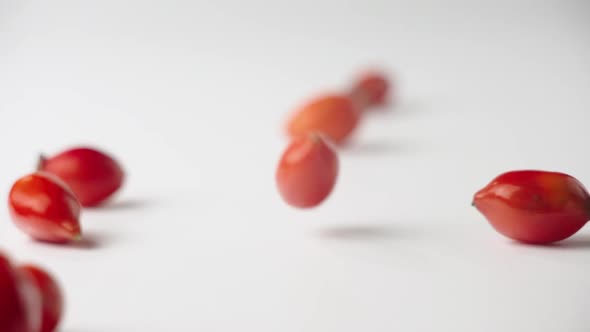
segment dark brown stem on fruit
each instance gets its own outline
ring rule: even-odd
[[[43,170],[45,164],[47,159],[43,154],[40,154],[37,162],[36,171],[39,171]]]

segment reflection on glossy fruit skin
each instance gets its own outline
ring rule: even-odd
[[[64,302],[63,296],[59,286],[55,279],[44,270],[34,265],[22,265],[17,269],[29,274],[34,285],[40,293],[42,306],[41,328],[40,332],[54,332],[63,314]]]
[[[563,173],[529,170],[507,172],[497,177],[485,187],[476,193],[472,204],[482,213],[497,231],[508,237],[522,242],[536,244],[544,244],[558,241],[568,238],[582,228],[590,218],[590,196],[582,184],[573,177]]]
[[[41,158],[38,169],[44,171],[54,174],[65,182],[72,190],[76,195],[82,205],[87,207],[99,205],[109,198],[122,186],[124,179],[124,171],[117,161],[105,153],[92,148],[82,147],[70,149],[49,158]]]
[[[283,199],[289,204],[295,207],[302,208],[308,208],[316,206],[326,199],[333,190],[338,174],[338,157],[333,149],[322,137],[317,134],[310,134],[294,138],[283,154],[279,163],[276,174],[276,180],[278,189]]]
[[[349,97],[342,95],[326,95],[315,99],[306,104],[294,113],[287,125],[287,130],[291,138],[316,132],[325,136],[335,143],[340,144],[347,140],[351,136],[358,124],[360,119],[360,111]]]
[[[18,228],[36,240],[58,243],[64,243],[81,238],[81,229],[79,221],[81,206],[75,196],[64,183],[54,176],[43,172],[38,172],[24,176],[16,181],[9,192],[9,210],[13,221]]]
[[[39,332],[41,311],[41,301],[39,293],[32,283],[29,275],[15,270],[7,258],[0,253],[0,331],[5,332]]]

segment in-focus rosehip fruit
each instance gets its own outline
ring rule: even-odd
[[[385,75],[378,72],[368,72],[358,78],[358,79],[354,84],[350,92],[350,96],[359,107],[363,110],[374,106],[381,106],[386,104],[390,85]]]
[[[45,270],[33,265],[23,265],[17,268],[19,270],[29,274],[41,297],[42,308],[41,327],[40,332],[51,332],[55,331],[63,314],[64,302],[63,296],[60,288],[58,284]]]
[[[276,174],[276,180],[279,192],[284,200],[289,204],[295,207],[302,208],[308,208],[316,206],[326,199],[333,189],[337,178],[339,165],[337,155],[330,145],[318,134],[312,133],[294,138],[281,157]]]
[[[81,207],[76,197],[68,187],[63,182],[53,175],[42,172],[37,172],[21,178],[15,182],[9,194],[9,210],[12,218],[17,227],[36,240],[58,243],[64,243],[81,238],[81,229],[79,221]]]
[[[590,196],[582,184],[574,178],[566,174],[553,172],[529,170],[507,172],[497,177],[489,184],[475,194],[473,204],[487,219],[498,232],[512,239],[531,244],[546,244],[566,239],[583,227],[590,218]]]
[[[287,126],[287,131],[291,137],[300,136],[316,132],[321,134],[338,144],[343,143],[353,132],[359,122],[360,111],[349,97],[340,95],[326,95],[315,99],[301,107],[289,120]]]
[[[104,202],[122,186],[124,178],[124,172],[119,163],[105,153],[91,148],[81,147],[68,150],[49,158],[41,158],[39,163],[38,170],[49,172],[57,176],[65,182],[73,191],[82,205],[86,207],[95,206]]]
[[[0,253],[0,331],[5,332],[39,332],[41,320],[41,300],[38,291],[33,285],[29,275],[15,270],[10,263],[7,258]]]

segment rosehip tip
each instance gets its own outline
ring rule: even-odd
[[[80,233],[76,233],[78,234],[73,235],[71,239],[72,242],[80,242],[82,239],[82,234]]]

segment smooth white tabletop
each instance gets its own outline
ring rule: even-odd
[[[76,248],[35,243],[19,232],[9,220],[5,204],[1,206],[0,249],[19,261],[34,261],[47,267],[58,277],[66,291],[68,306],[62,332],[162,331],[351,332],[429,331],[579,332],[590,330],[590,226],[560,245],[541,247],[519,245],[498,235],[470,205],[473,193],[503,171],[530,168],[568,172],[590,187],[590,3],[586,1],[259,1],[130,1],[0,0],[0,191],[6,194],[15,179],[33,169],[38,152],[53,153],[72,145],[91,144],[111,152],[121,160],[129,175],[122,193],[106,208],[84,211],[82,222],[87,240]],[[275,167],[286,142],[281,128],[289,111],[319,92],[345,88],[357,72],[372,65],[388,69],[398,80],[399,104],[389,113],[367,117],[350,147],[340,152],[342,170],[334,194],[319,208],[307,211],[294,210],[280,200],[274,184]]]

